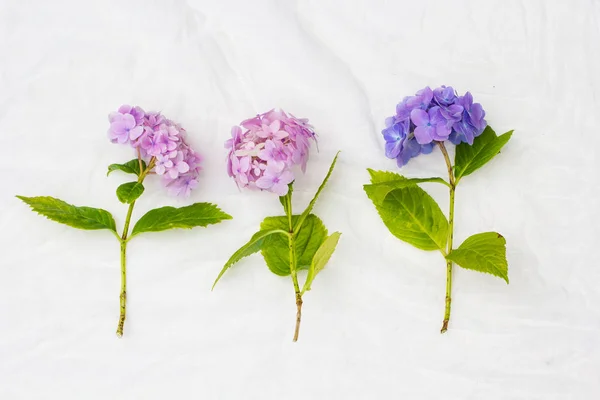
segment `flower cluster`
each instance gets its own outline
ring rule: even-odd
[[[475,137],[482,133],[487,124],[484,118],[485,112],[480,103],[473,103],[472,93],[466,92],[464,96],[458,96],[452,87],[442,86],[433,90],[427,87],[417,92],[415,96],[407,96],[396,106],[396,115],[385,119],[386,127],[382,132],[386,142],[386,157],[396,159],[399,167],[403,166],[412,158],[422,153],[427,154],[432,151],[434,142],[449,140],[454,144],[465,142],[472,145]]]
[[[229,150],[227,167],[229,176],[233,177],[240,188],[244,187],[269,191],[283,197],[288,191],[288,184],[295,180],[293,167],[299,164],[304,173],[309,154],[310,140],[316,140],[314,131],[307,119],[297,118],[280,110],[272,110],[265,113],[244,121],[240,124],[244,131],[238,126],[234,126],[231,132],[232,138],[226,141],[225,146]]]
[[[197,179],[200,171],[201,156],[192,149],[186,142],[186,131],[178,124],[166,118],[158,112],[146,112],[139,107],[135,107],[124,105],[109,115],[110,127],[107,133],[112,143],[129,144],[137,150],[140,157],[152,168],[152,172],[163,177],[164,183],[171,194],[188,196],[198,183]]]

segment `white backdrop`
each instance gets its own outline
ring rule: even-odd
[[[1,0],[0,5],[0,229],[0,398],[8,400],[53,398],[76,399],[570,399],[600,399],[600,269],[598,265],[598,158],[600,110],[600,3],[592,0],[386,1],[382,0],[238,1],[45,1]],[[510,285],[490,276],[456,268],[450,331],[440,336],[446,271],[440,254],[422,252],[392,237],[361,188],[369,180],[365,168],[397,170],[394,162],[385,158],[380,130],[400,99],[425,86],[445,84],[470,91],[486,110],[488,123],[499,133],[515,128],[514,136],[496,160],[463,181],[457,195],[456,243],[477,232],[495,230],[507,237]],[[225,260],[256,231],[263,217],[283,213],[275,195],[239,191],[225,173],[223,144],[233,124],[275,106],[311,120],[320,135],[320,152],[313,151],[307,174],[296,181],[295,208],[304,207],[315,191],[337,149],[343,150],[336,171],[315,209],[329,229],[344,232],[336,253],[306,296],[300,340],[292,344],[295,310],[292,280],[271,275],[259,254],[246,259],[226,274],[213,293],[209,288]],[[126,178],[118,173],[105,177],[107,164],[132,159],[131,149],[107,142],[107,114],[124,102],[161,111],[187,128],[191,142],[206,158],[199,188],[189,200],[169,199],[158,183],[149,183],[134,216],[166,204],[183,206],[193,201],[215,201],[235,219],[210,228],[141,235],[129,244],[128,315],[124,339],[118,340],[119,245],[107,231],[80,231],[45,220],[34,214],[13,195],[52,195],[77,205],[97,206],[111,211],[121,226],[126,211],[113,192]],[[445,168],[440,152],[412,160],[401,172],[408,176],[444,175]],[[446,210],[447,192],[432,186],[431,192]]]

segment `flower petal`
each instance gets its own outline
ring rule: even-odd
[[[281,124],[279,120],[274,120],[269,126],[270,132],[273,133],[277,132],[280,130]]]
[[[256,186],[262,189],[268,189],[272,187],[273,186],[273,182],[272,178],[265,176],[263,176],[255,181]]]
[[[421,109],[413,109],[411,112],[410,117],[412,121],[416,126],[420,126],[427,125],[429,122],[429,114],[425,111]]]
[[[434,129],[433,127],[418,126],[415,130],[414,132],[416,140],[419,144],[426,144],[430,143],[433,139],[431,134]]]
[[[131,140],[135,140],[139,138],[144,132],[144,130],[142,126],[137,126],[129,131],[129,136]]]
[[[272,186],[270,191],[276,194],[281,197],[281,196],[285,196],[288,192],[289,188],[288,185],[282,182],[278,182]]]

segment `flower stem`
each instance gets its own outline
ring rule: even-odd
[[[291,189],[286,196],[286,209],[289,225],[289,233],[288,237],[289,249],[290,271],[295,291],[296,305],[297,309],[296,318],[296,322],[293,340],[295,343],[298,339],[301,320],[302,297],[298,282],[296,266],[296,260],[294,234],[292,216],[292,205],[291,201],[292,195]]]
[[[135,205],[135,200],[129,206],[126,217],[123,232],[120,238],[121,281],[120,302],[120,315],[116,333],[118,337],[122,337],[126,315],[126,301],[127,297],[126,282],[126,251],[130,224],[133,210]],[[153,157],[145,170],[141,171],[137,181],[141,184],[146,176],[154,166],[155,158]],[[141,167],[141,160],[140,165]]]
[[[437,142],[444,156],[448,170],[450,185],[449,196],[450,200],[449,207],[449,222],[446,254],[450,254],[452,249],[453,239],[454,209],[456,184],[452,168],[452,165],[446,149],[443,142]],[[452,270],[453,266],[451,260],[446,260],[447,277],[446,278],[446,285],[445,308],[443,324],[441,329],[441,333],[446,332],[449,324],[451,309],[452,276]]]
[[[126,250],[127,242],[122,240],[120,245],[121,251],[121,282],[120,305],[120,315],[119,319],[118,326],[116,333],[118,337],[122,337],[123,333],[124,325],[126,317]]]
[[[122,337],[126,315],[126,297],[127,299],[126,290],[126,252],[128,232],[135,201],[130,204],[127,214],[124,228],[120,243],[121,245],[121,281],[120,304],[120,316],[116,333],[118,337]]]

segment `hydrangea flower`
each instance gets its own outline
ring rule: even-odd
[[[227,169],[229,176],[234,178],[238,187],[269,191],[275,193],[279,196],[285,196],[288,191],[288,184],[295,180],[294,167],[299,165],[304,173],[306,168],[311,140],[316,141],[315,133],[312,126],[308,124],[308,120],[297,118],[280,110],[272,110],[241,122],[241,126],[233,126],[231,133],[232,138],[225,142],[225,147],[229,150],[227,161]]]
[[[396,159],[398,166],[402,167],[412,158],[422,154],[427,154],[431,152],[435,142],[448,140],[455,144],[465,142],[472,145],[475,137],[479,136],[488,124],[485,120],[485,112],[480,103],[474,103],[471,93],[467,92],[462,96],[458,96],[455,90],[451,87],[442,86],[433,90],[428,87],[421,89],[413,96],[406,97],[396,106],[396,114],[386,119],[382,134],[386,142],[385,153],[388,158]]]
[[[113,143],[128,144],[137,150],[140,158],[145,161],[148,166],[152,166],[151,172],[163,177],[163,182],[170,194],[188,196],[198,183],[198,176],[201,169],[200,164],[202,160],[201,156],[192,149],[186,141],[186,131],[178,124],[166,118],[158,112],[145,112],[142,108],[123,105],[117,111],[109,115],[110,127],[108,131],[108,137]]]

